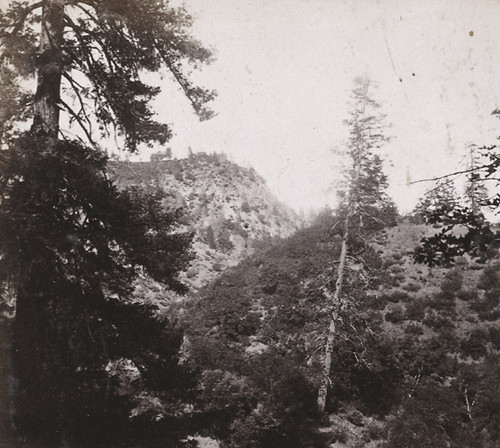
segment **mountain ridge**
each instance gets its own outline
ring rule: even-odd
[[[183,159],[162,159],[149,162],[125,162],[109,161],[110,176],[119,189],[135,186],[142,188],[159,187],[167,192],[165,207],[182,213],[181,221],[183,230],[194,231],[193,247],[195,255],[190,268],[180,277],[196,290],[214,279],[226,267],[235,265],[246,256],[250,255],[259,245],[268,244],[271,240],[288,236],[304,224],[294,210],[280,202],[271,192],[262,177],[257,174],[253,168],[244,168],[228,160],[224,154],[208,154],[200,152]]]

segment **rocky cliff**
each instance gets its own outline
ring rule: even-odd
[[[300,220],[294,211],[278,201],[272,194],[261,177],[251,168],[244,168],[228,160],[225,155],[198,153],[184,159],[160,160],[153,162],[110,162],[109,169],[111,176],[120,189],[128,186],[153,187],[159,186],[170,194],[166,206],[184,213],[184,228],[195,232],[194,245],[195,257],[190,267],[183,275],[192,288],[197,289],[219,275],[226,267],[236,265],[241,259],[250,254],[260,245],[265,244],[274,239],[288,236],[300,227]]]

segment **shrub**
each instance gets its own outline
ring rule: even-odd
[[[456,304],[456,299],[453,293],[451,296],[449,293],[445,293],[441,291],[435,294],[433,298],[434,299],[429,302],[429,306],[437,310],[450,311],[454,311]]]
[[[403,322],[405,318],[405,316],[403,308],[399,305],[391,305],[388,312],[385,315],[385,320],[387,321],[395,324]]]
[[[399,262],[403,257],[403,253],[399,252],[395,252],[392,256],[395,261],[396,259],[396,262]]]
[[[444,278],[448,280],[453,281],[456,285],[457,290],[460,289],[463,283],[463,274],[461,269],[459,268],[454,268],[449,270],[445,273],[445,274]]]
[[[428,326],[436,331],[440,331],[444,328],[453,328],[453,322],[448,318],[439,314],[436,311],[432,310],[429,312],[427,312],[422,322]]]
[[[230,237],[229,232],[221,232],[218,237],[217,243],[219,248],[224,252],[227,253],[234,249],[234,245],[231,240]]]
[[[488,335],[489,339],[493,346],[496,350],[500,350],[500,328],[495,326],[489,328],[489,333]]]
[[[487,355],[487,335],[485,331],[481,329],[473,329],[468,338],[465,338],[460,341],[460,353],[464,356],[469,356],[475,360],[479,360],[483,356]]]
[[[457,288],[457,286],[453,281],[448,279],[444,279],[441,285],[441,295],[445,296],[446,297],[455,297],[455,295],[461,287]]]
[[[417,321],[421,321],[425,317],[425,313],[426,303],[422,300],[416,300],[409,303],[406,308],[406,319],[411,320]]]
[[[373,331],[377,332],[378,331],[382,331],[380,327],[383,321],[383,318],[380,312],[372,310],[371,310],[363,314],[366,316],[366,322],[369,322],[370,329]]]
[[[247,379],[230,372],[219,369],[212,370],[208,369],[203,372],[201,377],[199,386],[201,391],[200,398],[205,407],[215,409],[222,409],[226,408],[235,411],[237,410],[244,410],[247,406],[254,401],[253,392]]]
[[[243,447],[280,448],[298,448],[304,446],[311,446],[309,438],[311,421],[315,414],[315,390],[302,371],[287,358],[272,352],[267,352],[256,356],[252,360],[252,365],[246,373],[258,403],[254,404],[255,412],[243,414],[239,409],[233,415],[236,419],[231,426],[230,430],[231,446]]]
[[[405,302],[410,300],[410,296],[405,292],[401,291],[394,291],[393,293],[387,294],[382,295],[382,296],[386,301],[394,303],[401,302],[399,301]]]
[[[500,317],[500,310],[496,309],[492,310],[491,310],[483,312],[479,312],[478,315],[479,319],[484,321],[488,321],[492,322],[493,321],[497,321]]]
[[[403,286],[403,288],[405,291],[412,292],[416,292],[420,290],[421,288],[421,286],[417,284],[413,283],[408,283],[408,284]]]
[[[246,213],[250,213],[251,211],[250,205],[249,205],[248,201],[244,201],[241,206],[241,210]]]
[[[450,443],[450,436],[454,434],[460,426],[463,419],[461,397],[449,388],[443,388],[431,383],[424,383],[419,388],[417,393],[403,403],[401,411],[390,420],[387,425],[388,439],[384,447],[389,448],[434,448],[450,446],[472,446]]]
[[[464,301],[472,301],[477,300],[478,296],[478,291],[475,289],[461,289],[456,294],[458,298]]]
[[[364,422],[363,421],[364,418],[363,414],[359,411],[355,409],[348,412],[346,416],[347,420],[354,425],[359,427],[364,426]]]
[[[438,338],[440,339],[442,346],[447,348],[448,352],[457,352],[458,341],[456,335],[453,322],[451,320],[447,320],[444,324],[438,331]]]
[[[403,272],[405,270],[398,264],[391,264],[389,268],[389,271],[393,274],[399,274]]]
[[[484,267],[482,274],[479,279],[477,286],[480,289],[489,290],[496,289],[500,288],[500,267],[498,263],[497,263]]]
[[[423,335],[424,332],[422,327],[418,324],[411,322],[413,323],[409,323],[405,329],[405,333],[407,334],[416,335],[418,336]]]
[[[375,295],[367,295],[364,300],[368,307],[375,310],[383,310],[385,307],[387,303],[387,296],[383,295],[373,294]]]
[[[186,273],[186,277],[190,279],[195,277],[199,274],[199,270],[196,268],[189,268]]]
[[[182,182],[183,182],[184,178],[182,172],[180,171],[175,171],[174,176],[177,181]]]
[[[337,442],[341,444],[346,444],[349,439],[349,434],[346,428],[342,427],[334,427],[330,432],[331,440],[330,440],[332,444],[333,444]]]
[[[469,305],[469,308],[474,311],[477,312],[479,317],[484,320],[497,320],[495,319],[487,318],[491,313],[495,314],[496,309],[498,302],[498,297],[496,291],[487,291],[485,294],[483,299],[478,299],[473,302]]]
[[[223,271],[224,267],[221,263],[215,262],[217,263],[214,263],[212,267],[214,271],[219,272]]]
[[[438,310],[448,311],[450,312],[454,311],[456,304],[456,294],[461,289],[463,281],[463,276],[460,270],[456,269],[448,271],[442,281],[440,291],[434,295],[434,300],[428,304]]]
[[[208,226],[205,232],[205,238],[208,245],[211,249],[216,249],[217,245],[215,239],[215,235],[212,226]]]
[[[478,322],[478,318],[474,315],[473,314],[469,314],[465,317],[465,321],[471,323],[476,323]]]
[[[397,274],[390,274],[390,285],[397,287],[405,280],[405,276],[403,273],[399,273]]]
[[[384,438],[385,433],[383,425],[375,421],[371,421],[367,426],[368,434],[371,440],[380,440]]]
[[[262,224],[266,224],[267,226],[268,222],[264,214],[258,214],[257,219],[258,217],[258,219]]]
[[[383,261],[381,268],[386,269],[386,270],[391,268],[395,263],[395,261],[391,258],[385,258]],[[382,252],[383,254],[383,251]]]
[[[488,304],[491,308],[498,306],[499,302],[500,294],[500,290],[496,289],[492,289],[494,290],[489,290],[485,292],[484,297],[484,299]]]

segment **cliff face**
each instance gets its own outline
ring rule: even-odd
[[[142,187],[159,186],[169,193],[169,200],[165,202],[166,207],[184,212],[184,228],[195,232],[194,244],[195,258],[184,276],[186,281],[192,288],[197,289],[216,277],[227,267],[236,265],[241,259],[253,252],[255,248],[273,239],[289,236],[300,226],[300,220],[292,210],[281,203],[270,192],[262,178],[252,169],[243,168],[228,160],[224,155],[197,153],[185,159],[166,160],[153,162],[110,162],[109,169],[112,177],[120,189],[134,185]]]

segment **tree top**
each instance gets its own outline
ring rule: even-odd
[[[5,11],[0,12],[0,62],[4,72],[19,78],[33,77],[36,73],[39,79],[49,72],[61,77],[60,90],[57,106],[69,116],[84,132],[92,144],[95,131],[102,137],[109,137],[114,133],[123,138],[127,149],[135,151],[139,144],[165,143],[171,136],[170,125],[156,122],[149,102],[160,92],[160,88],[145,81],[145,74],[166,69],[186,97],[201,120],[209,119],[214,114],[206,105],[215,97],[215,92],[196,86],[190,78],[192,71],[211,61],[212,53],[188,33],[193,20],[184,7],[172,7],[166,0],[45,0],[41,1],[13,1]],[[37,93],[31,94],[33,103],[41,93],[39,83]],[[49,79],[44,88],[59,87]],[[6,76],[2,76],[2,90]]]

